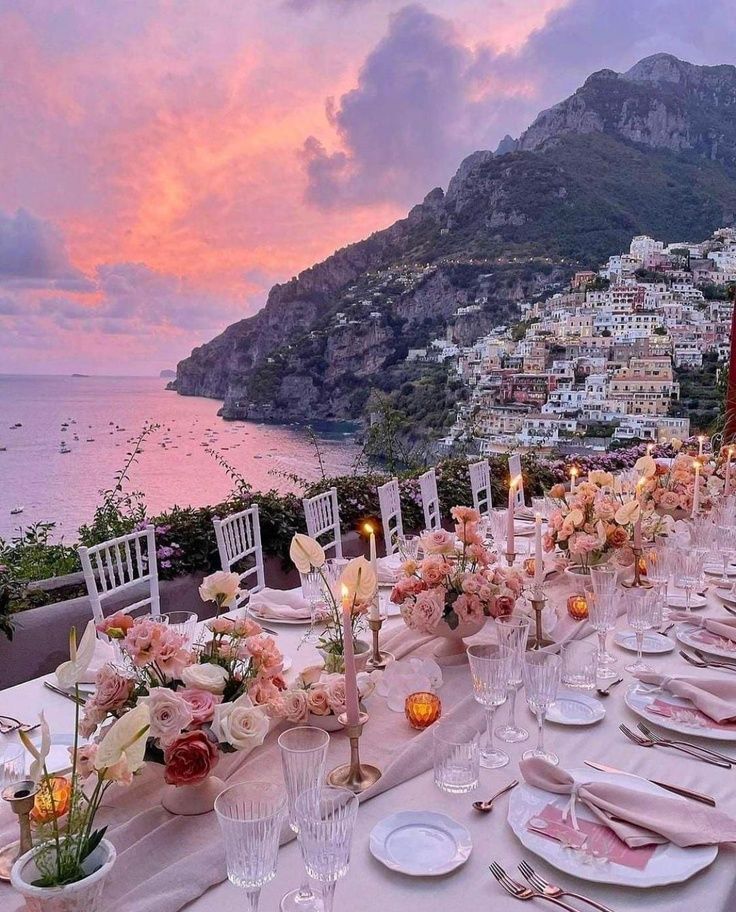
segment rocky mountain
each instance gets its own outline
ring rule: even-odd
[[[590,267],[627,246],[633,234],[647,233],[669,241],[707,236],[715,227],[732,223],[736,209],[736,67],[699,67],[662,54],[644,59],[622,75],[606,69],[592,75],[571,97],[542,113],[517,141],[507,136],[495,152],[477,151],[464,160],[445,191],[437,187],[397,223],[341,250],[271,291],[263,310],[231,326],[179,363],[174,388],[182,394],[223,398],[223,416],[278,420],[360,418],[372,387],[399,395],[411,415],[413,399],[422,395],[422,367],[406,360],[407,352],[444,336],[467,344],[494,325],[515,319],[518,303],[563,281],[576,269]],[[423,410],[416,418],[427,425],[441,424],[443,413]]]

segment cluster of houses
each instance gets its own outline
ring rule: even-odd
[[[682,369],[701,369],[706,356],[722,362],[728,359],[732,305],[725,292],[728,283],[736,282],[736,229],[723,227],[702,243],[681,242],[667,245],[647,236],[634,237],[628,252],[611,256],[598,271],[577,272],[568,288],[540,301],[523,303],[521,324],[498,327],[466,348],[445,339],[436,339],[426,351],[409,352],[408,359],[430,358],[447,361],[465,383],[469,394],[443,444],[448,447],[471,440],[481,454],[513,448],[558,448],[600,433],[600,448],[612,440],[622,443],[635,440],[664,441],[674,436],[685,438],[690,432],[689,419],[671,414],[680,394],[677,372]]]

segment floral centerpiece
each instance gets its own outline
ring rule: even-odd
[[[400,607],[402,617],[409,628],[421,632],[448,637],[455,642],[438,649],[437,655],[459,655],[464,649],[461,638],[481,628],[486,618],[510,614],[522,590],[522,576],[517,570],[501,568],[496,562],[496,557],[486,546],[479,530],[480,515],[473,508],[455,506],[451,512],[456,524],[454,534],[443,530],[426,533],[419,539],[424,558],[416,561],[410,559],[402,565],[401,574],[391,592],[391,600]]]
[[[710,510],[716,497],[723,491],[724,483],[717,473],[717,466],[704,457],[696,457],[680,452],[671,462],[669,466],[657,463],[655,472],[648,477],[645,489],[645,495],[652,505],[661,512],[675,514],[679,511],[690,514],[693,507],[697,466],[699,489],[698,503],[701,510]]]
[[[336,581],[330,581],[325,572],[326,557],[322,547],[314,538],[298,533],[293,536],[290,548],[290,557],[301,574],[317,573],[321,580],[325,603],[320,619],[322,630],[317,644],[325,660],[325,667],[330,673],[343,671],[344,641],[344,631],[342,601],[343,593],[349,595],[351,606],[350,620],[354,643],[359,647],[358,634],[363,627],[365,618],[376,594],[378,582],[370,563],[362,556],[349,561]],[[356,654],[367,649],[367,645],[364,650],[356,647]]]
[[[89,622],[78,648],[75,628],[70,631],[70,659],[57,668],[58,681],[75,696],[75,721],[73,743],[70,748],[71,770],[68,778],[50,774],[47,764],[51,743],[50,729],[42,712],[40,718],[40,741],[36,744],[29,734],[21,730],[18,736],[32,757],[29,775],[34,788],[39,788],[31,818],[35,822],[34,847],[15,862],[11,874],[12,885],[25,897],[28,908],[93,912],[102,907],[100,901],[104,881],[115,860],[115,849],[105,838],[106,827],[95,828],[95,820],[108,790],[115,785],[128,785],[143,766],[150,720],[148,706],[143,703],[114,722],[97,742],[84,743],[81,729],[79,684],[86,675],[94,653],[95,641],[94,623]]]
[[[342,673],[326,672],[323,667],[314,665],[305,668],[297,676],[293,684],[282,694],[283,716],[289,722],[296,724],[310,724],[330,730],[342,728],[337,721],[337,716],[346,711],[345,677]],[[360,700],[364,700],[374,692],[375,686],[374,676],[367,672],[358,672],[357,677],[358,692]]]

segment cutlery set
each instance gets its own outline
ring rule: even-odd
[[[736,672],[736,664],[723,661],[717,661],[698,650],[691,647],[692,651],[679,650],[679,655],[689,663],[695,667],[702,668],[714,668]]]
[[[726,769],[730,769],[733,761],[702,747],[694,745],[689,742],[666,739],[656,735],[644,726],[644,730],[639,723],[640,735],[634,732],[623,723],[619,725],[619,730],[630,740],[639,746],[648,748],[663,747],[675,750],[706,763]]]
[[[489,867],[493,875],[503,889],[510,895],[520,900],[525,901],[540,899],[545,900],[569,912],[580,912],[582,911],[562,901],[560,897],[567,897],[581,901],[599,912],[614,912],[610,908],[581,894],[566,890],[561,886],[548,882],[538,874],[526,861],[522,861],[518,866],[520,874],[527,882],[528,886],[510,877],[498,863],[493,861]]]

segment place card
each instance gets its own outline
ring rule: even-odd
[[[729,638],[720,636],[705,629],[700,629],[690,635],[690,639],[706,645],[713,646],[727,651],[736,653],[736,641],[730,640]]]
[[[527,821],[527,829],[552,839],[571,849],[579,851],[598,861],[608,862],[643,871],[658,847],[653,845],[630,848],[609,828],[600,823],[578,817],[578,831],[571,825],[569,815],[567,821],[563,820],[563,810],[553,804],[549,804],[539,813]]]
[[[686,707],[675,705],[656,698],[647,708],[648,712],[669,718],[676,722],[698,728],[710,728],[722,730],[736,731],[736,722],[720,723],[712,719],[695,707]]]

